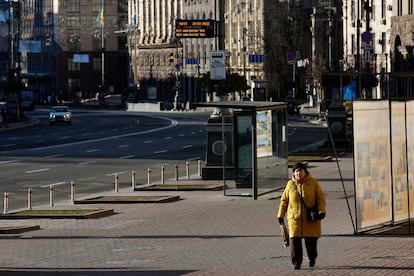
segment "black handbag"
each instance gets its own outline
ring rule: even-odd
[[[315,206],[311,208],[304,207],[306,208],[307,218],[308,221],[313,221],[321,219],[319,217],[319,211],[316,203]]]
[[[318,206],[317,207],[317,203],[315,200],[315,205],[312,207],[307,207],[297,187],[296,185],[296,187],[297,191],[300,198],[301,202],[305,208],[306,212],[306,216],[308,221],[311,221],[320,220]]]

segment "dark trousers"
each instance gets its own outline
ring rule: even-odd
[[[296,267],[296,265],[301,266],[303,259],[303,255],[302,238],[300,237],[294,237],[290,239],[291,249],[291,258],[292,262]],[[317,244],[318,238],[314,237],[306,237],[304,238],[305,242],[305,245],[307,253],[309,260],[315,260],[317,257]]]

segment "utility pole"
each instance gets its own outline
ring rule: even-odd
[[[104,29],[105,25],[104,10],[104,0],[101,0],[100,22],[101,32],[101,86],[103,90],[105,86],[105,42]]]
[[[361,22],[360,17],[360,0],[357,0],[357,32],[356,36],[357,36],[356,54],[356,58],[355,67],[357,75],[357,90],[359,97],[361,94],[361,84],[360,65],[360,47],[361,49],[360,43],[361,45],[360,36],[361,36],[360,31],[360,26]]]
[[[21,106],[21,80],[20,75],[21,71],[20,56],[19,48],[20,34],[20,3],[17,1],[9,1],[9,17],[8,21],[9,41],[9,56],[8,81],[7,102],[7,109],[15,109],[16,118],[15,119],[19,121],[22,119],[23,113]]]

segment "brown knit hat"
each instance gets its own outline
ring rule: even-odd
[[[307,168],[306,164],[305,164],[301,162],[299,162],[295,163],[292,167],[292,171],[295,172],[296,169],[301,169],[305,171],[307,174],[308,172]]]

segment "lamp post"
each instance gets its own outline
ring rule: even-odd
[[[105,25],[104,10],[104,5],[105,5],[103,0],[101,0],[101,12],[100,16],[101,38],[101,86],[103,90],[105,86],[105,42],[104,29]]]
[[[18,0],[13,1],[9,1],[8,27],[9,45],[9,56],[8,71],[7,69],[8,76],[7,80],[10,91],[7,91],[7,109],[15,109],[16,118],[14,119],[20,120],[22,116],[21,101],[21,86],[20,73],[21,69],[19,48],[20,34],[20,4]],[[9,93],[12,92],[12,95]]]

